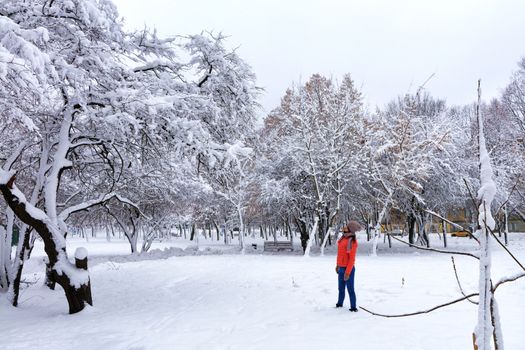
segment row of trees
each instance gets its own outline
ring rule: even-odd
[[[246,134],[255,126],[258,90],[252,70],[236,53],[225,48],[224,37],[205,34],[183,37],[161,38],[153,31],[128,32],[124,30],[114,5],[108,0],[34,1],[3,1],[0,5],[0,98],[1,103],[0,188],[3,196],[2,211],[5,215],[0,233],[0,287],[8,291],[12,302],[16,306],[23,263],[31,252],[33,239],[37,234],[44,242],[51,278],[64,288],[72,314],[82,309],[86,300],[83,290],[90,284],[87,272],[69,263],[65,242],[71,225],[88,211],[111,219],[124,231],[133,252],[137,251],[138,229],[146,227],[152,232],[163,222],[178,214],[178,210],[214,192],[214,186],[228,170],[237,167],[250,151],[244,145]],[[15,257],[11,253],[11,242],[15,228],[19,229],[19,240]]]
[[[363,110],[361,97],[349,76],[345,76],[341,83],[315,74],[305,85],[288,90],[279,107],[266,118],[259,142],[257,165],[257,183],[263,190],[258,198],[266,213],[273,213],[276,220],[284,215],[296,224],[305,242],[312,234],[321,245],[329,236],[329,230],[349,217],[358,217],[368,224],[375,242],[372,254],[375,254],[380,225],[393,209],[406,219],[410,243],[429,244],[427,225],[432,215],[442,217],[457,209],[465,209],[474,214],[477,205],[472,196],[479,186],[478,128],[474,105],[448,108],[444,101],[433,98],[424,92],[423,86],[414,94],[401,97],[387,105],[384,109],[371,112]],[[494,163],[495,175],[499,190],[493,204],[501,226],[511,212],[522,216],[523,196],[522,168],[523,160],[523,129],[519,126],[523,105],[524,90],[519,86],[525,81],[522,61],[519,70],[501,98],[480,106],[480,113],[484,116],[487,145]],[[274,197],[273,188],[280,194]]]

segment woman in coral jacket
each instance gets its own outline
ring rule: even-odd
[[[357,312],[358,310],[356,306],[356,297],[354,285],[355,273],[355,258],[358,246],[358,243],[356,239],[356,232],[362,229],[359,223],[355,221],[350,221],[347,225],[342,228],[343,236],[338,241],[336,273],[338,274],[338,290],[339,288],[338,300],[336,306],[337,308],[342,307],[345,297],[345,285],[347,289],[350,299],[350,311]]]

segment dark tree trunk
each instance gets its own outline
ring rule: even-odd
[[[216,231],[217,242],[218,241],[220,240],[220,231],[218,226],[216,222],[214,221],[212,221]]]
[[[370,241],[371,237],[371,227],[370,216],[367,216],[366,221],[366,229],[367,241]]]
[[[54,278],[53,270],[51,265],[50,265],[48,261],[46,261],[45,278],[45,284],[49,289],[54,290],[56,285],[56,281]]]
[[[419,213],[417,217],[418,225],[418,241],[421,245],[425,245],[428,249],[429,245],[429,240],[428,233],[425,226],[425,217],[423,213]]]
[[[93,305],[92,299],[91,290],[90,280],[88,280],[88,283],[80,286],[80,290],[78,294],[81,296],[80,300],[85,300],[88,304]],[[87,271],[88,269],[88,258],[86,257],[82,259],[75,258],[75,264],[76,268],[81,269]]]
[[[261,227],[261,239],[262,237],[265,241],[267,240],[266,225],[263,223]]]
[[[25,262],[25,259],[29,252],[30,248],[30,244],[31,230],[30,226],[24,232],[22,249],[19,253],[19,264],[17,268],[17,272],[15,278],[13,282],[13,295],[12,306],[18,306],[18,301],[20,290],[20,285],[23,267]],[[22,237],[18,238],[22,240]]]
[[[190,241],[193,241],[195,234],[195,222],[192,226],[190,238]]]
[[[323,216],[321,216],[319,220],[317,232],[317,236],[319,237],[320,242],[322,242],[324,238],[326,222],[326,218]]]
[[[446,228],[446,223],[443,219],[442,222],[442,228],[443,238],[444,246],[446,249],[447,245]]]
[[[413,214],[409,214],[407,217],[408,233],[409,242],[410,244],[414,244],[415,242],[415,231],[416,219],[414,215]]]
[[[44,249],[49,260],[49,263],[52,268],[53,280],[63,288],[69,305],[69,310],[70,314],[76,313],[84,309],[86,303],[92,305],[91,297],[88,299],[86,291],[89,290],[89,296],[91,296],[89,280],[87,285],[83,285],[78,288],[71,286],[69,276],[63,271],[60,276],[54,269],[55,264],[60,260],[62,264],[68,264],[67,257],[65,250],[57,247],[52,232],[53,228],[49,227],[46,221],[32,216],[26,207],[26,202],[25,198],[20,198],[13,194],[13,190],[14,176],[5,184],[0,184],[0,190],[4,198],[9,206],[20,220],[27,225],[33,228],[41,237],[44,243]]]
[[[504,220],[504,239],[505,245],[508,245],[508,216],[507,205],[505,205]]]
[[[301,245],[303,249],[303,254],[306,250],[307,245],[309,237],[309,236],[307,228],[306,223],[300,219],[294,218],[294,220],[297,226],[300,233],[300,235]]]

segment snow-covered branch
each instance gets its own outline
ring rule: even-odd
[[[117,194],[113,192],[114,193],[109,193],[102,196],[96,199],[89,200],[67,208],[63,210],[59,215],[59,219],[64,222],[69,218],[69,216],[75,213],[86,210],[90,208],[98,205],[102,205],[107,202],[114,198],[115,198],[121,202],[129,205],[140,211],[139,207],[134,203],[128,199]],[[144,216],[146,215],[140,213]]]

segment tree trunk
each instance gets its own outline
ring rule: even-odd
[[[48,257],[52,275],[52,279],[64,289],[69,306],[69,311],[71,314],[76,313],[84,309],[86,303],[92,305],[92,300],[88,299],[85,291],[90,289],[88,272],[83,270],[85,283],[81,283],[80,287],[71,286],[70,274],[79,274],[81,273],[68,261],[62,234],[52,225],[47,226],[51,220],[44,212],[30,205],[18,189],[15,188],[16,192],[13,191],[14,175],[6,184],[0,184],[0,190],[4,198],[9,206],[21,221],[34,229],[41,237],[44,243],[44,249]],[[60,274],[55,270],[60,268]]]
[[[426,223],[427,221],[424,212],[419,212],[416,216],[418,227],[418,241],[420,245],[425,245],[428,249],[429,245],[429,239],[428,234],[426,228]]]
[[[31,228],[27,227],[24,231],[23,237],[18,237],[22,242],[21,247],[18,252],[18,255],[15,261],[14,268],[16,268],[16,274],[14,278],[12,286],[10,286],[12,296],[11,297],[11,302],[14,307],[18,306],[18,301],[20,290],[20,285],[22,273],[25,261],[30,249]],[[20,247],[20,241],[19,244]]]
[[[91,290],[90,280],[88,280],[87,284],[84,284],[80,286],[79,291],[79,295],[81,296],[81,300],[85,300],[89,305],[93,305]],[[78,257],[76,252],[75,261],[75,266],[77,269],[81,269],[85,271],[89,270],[88,269],[88,259],[87,255],[84,257]],[[77,248],[77,253],[80,249],[84,249],[82,248]]]
[[[306,248],[304,251],[304,255],[305,257],[309,257],[312,244],[312,236],[314,235],[318,228],[319,217],[316,214],[314,221],[313,227],[312,228],[310,236],[309,234],[309,238],[307,241]]]
[[[300,235],[301,245],[303,249],[303,254],[306,250],[309,236],[307,230],[306,223],[303,221],[294,217],[294,220],[298,229],[300,233]]]
[[[289,219],[288,217],[286,220],[286,225],[289,232],[289,239],[292,244],[293,247],[294,238],[293,231],[290,224]]]
[[[505,204],[504,211],[505,230],[504,231],[504,239],[505,245],[508,245],[508,231],[509,233],[508,224],[508,215],[507,204]]]
[[[218,241],[220,240],[220,231],[218,226],[216,222],[214,221],[212,221],[216,231],[217,242]]]
[[[442,221],[442,227],[443,239],[445,249],[447,246],[447,238],[446,233],[447,235],[446,227],[446,223],[443,219]]]
[[[389,204],[391,198],[389,197],[388,197],[379,215],[378,216],[376,224],[374,228],[374,238],[372,247],[372,251],[371,255],[373,256],[377,256],[377,247],[380,234],[380,231],[381,223],[383,219],[386,214]]]
[[[7,289],[9,285],[7,269],[10,260],[7,254],[8,251],[6,246],[7,244],[7,236],[11,234],[4,227],[0,225],[0,289]]]
[[[499,311],[497,302],[495,298],[493,293],[490,306],[491,310],[491,320],[493,328],[493,332],[494,350],[504,350],[503,336],[501,326]]]
[[[190,241],[194,241],[193,240],[195,236],[195,230],[196,232],[195,227],[196,229],[195,224],[194,222],[192,225],[192,227],[190,237]]]
[[[409,243],[412,244],[416,243],[415,242],[415,228],[416,220],[415,216],[412,213],[407,216],[408,232]]]
[[[371,216],[367,215],[366,220],[366,229],[367,241],[370,241],[371,237],[371,228],[370,230],[371,222],[370,217]]]
[[[330,234],[333,230],[334,234],[334,240],[335,242],[337,240],[337,236],[341,225],[339,225],[334,230],[332,226],[330,226],[328,232],[327,232],[324,240],[321,246],[321,256],[324,256],[324,252],[327,241],[329,241],[330,237]]]
[[[239,204],[237,207],[237,209],[239,220],[239,242],[241,250],[241,254],[243,254],[245,253],[244,234],[244,224],[242,208]]]

